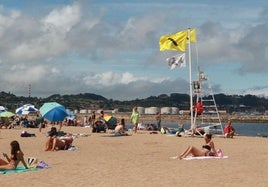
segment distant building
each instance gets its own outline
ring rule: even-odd
[[[171,114],[172,109],[170,108],[172,107],[162,107],[161,110],[161,114]]]
[[[137,111],[141,114],[145,114],[145,108],[143,107],[137,107]]]
[[[150,108],[145,108],[145,114],[150,114],[153,115],[158,113],[156,112],[160,112],[160,109],[157,107],[148,107]]]
[[[171,114],[175,115],[178,114],[179,114],[179,108],[175,107],[171,107]]]
[[[78,112],[81,114],[87,114],[88,112],[88,110],[86,109],[82,109]]]

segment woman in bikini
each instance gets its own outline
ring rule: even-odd
[[[213,140],[212,139],[212,135],[210,134],[206,134],[204,138],[205,142],[205,146],[204,144],[201,149],[197,148],[193,146],[189,146],[183,153],[176,157],[179,159],[182,159],[186,157],[191,154],[191,155],[195,157],[200,156],[215,156],[216,154],[216,152]]]
[[[129,136],[129,134],[125,132],[126,129],[125,124],[125,120],[123,117],[120,122],[119,122],[115,128],[114,133],[116,134],[114,135]]]
[[[73,139],[72,134],[68,133],[63,137],[52,136],[54,137],[51,138],[47,140],[49,141],[45,144],[50,146],[46,147],[45,151],[49,151],[62,150],[67,150],[72,145]]]
[[[5,153],[3,153],[3,155],[6,159],[7,161],[4,160],[0,158],[0,170],[9,170],[16,169],[16,168],[21,161],[22,163],[27,170],[28,168],[28,167],[24,159],[24,155],[20,148],[18,141],[13,141],[10,143],[11,147],[11,155],[9,158],[8,155]]]

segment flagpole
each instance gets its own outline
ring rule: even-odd
[[[190,87],[190,106],[191,122],[191,129],[195,128],[194,127],[193,118],[193,92],[192,87],[193,89],[192,82],[192,69],[191,54],[191,47],[190,42],[191,44],[190,40],[191,42],[190,37],[190,28],[188,28],[187,36],[188,48],[188,52],[189,58],[188,56],[189,62],[189,79],[190,85],[189,83]]]

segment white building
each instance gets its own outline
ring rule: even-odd
[[[81,114],[87,114],[88,112],[88,110],[86,109],[82,109],[78,112]]]
[[[171,114],[171,110],[172,112],[171,107],[162,107],[161,110],[161,114]]]
[[[157,107],[148,107],[150,108],[145,108],[145,114],[157,114],[157,112],[160,112],[160,109]]]
[[[179,108],[175,107],[171,107],[171,114],[178,114],[179,112]]]
[[[141,114],[145,114],[145,108],[143,107],[137,107],[137,111]]]

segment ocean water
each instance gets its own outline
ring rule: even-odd
[[[237,134],[243,136],[249,136],[256,137],[254,136],[268,137],[268,123],[232,123],[232,124],[235,129]],[[170,128],[178,128],[178,124],[173,122],[164,122],[163,121],[162,126],[166,126]],[[190,129],[190,123],[183,124],[185,129]],[[129,128],[133,127],[133,125],[129,124],[127,124],[126,127]],[[223,123],[223,129],[224,127],[225,123],[224,125]]]

